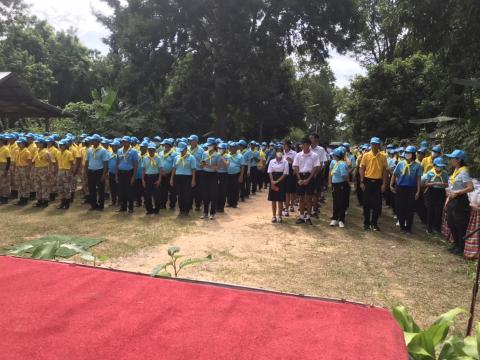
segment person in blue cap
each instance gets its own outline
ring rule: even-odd
[[[195,207],[195,211],[201,211],[201,207],[203,198],[202,190],[203,182],[203,170],[201,167],[201,162],[205,151],[201,148],[198,144],[199,139],[197,135],[192,135],[188,138],[189,146],[189,152],[195,157],[197,165],[196,174],[196,186],[192,190],[192,198],[194,202]]]
[[[258,189],[258,164],[260,161],[260,154],[257,148],[257,144],[255,141],[251,141],[249,145],[250,145],[250,151],[247,157],[247,164],[248,166],[247,175],[250,180],[250,184],[251,188],[250,193],[255,196]]]
[[[177,147],[179,152],[176,156],[171,174],[170,185],[175,188],[175,193],[178,194],[178,201],[180,213],[178,214],[181,216],[188,216],[192,203],[192,189],[196,184],[196,158],[188,152],[188,145],[184,142],[178,142]]]
[[[92,136],[92,147],[88,149],[85,166],[87,172],[90,198],[90,210],[94,210],[103,211],[105,199],[105,184],[108,174],[108,164],[109,156],[107,150],[100,145],[101,136],[97,134]]]
[[[386,190],[387,182],[387,162],[386,157],[380,150],[381,140],[377,137],[373,137],[370,142],[371,150],[365,153],[362,157],[360,168],[360,177],[361,179],[360,186],[363,192],[363,200],[364,230],[368,230],[379,231],[378,219],[381,212],[382,202],[382,193]]]
[[[249,185],[248,175],[247,174],[248,170],[247,159],[247,154],[249,157],[249,151],[247,143],[245,140],[241,139],[238,143],[239,151],[238,149],[239,152],[242,156],[244,164],[243,167],[243,177],[242,181],[240,185],[240,199],[243,203],[249,196],[249,186],[246,185],[248,184]]]
[[[432,234],[436,232],[441,235],[441,230],[443,210],[446,199],[446,189],[448,186],[448,175],[445,169],[446,165],[441,157],[436,157],[433,162],[434,166],[431,170],[426,173],[425,186],[426,187],[425,194],[425,202],[427,210],[427,233]]]
[[[143,165],[144,165],[143,158],[146,156],[149,143],[147,142],[143,142],[140,144],[139,157],[137,171],[135,175],[134,194],[134,198],[136,207],[142,207],[142,200],[144,196],[144,187],[142,183]]]
[[[19,148],[15,160],[16,167],[15,171],[16,179],[15,181],[18,187],[19,200],[15,205],[22,206],[27,205],[30,197],[30,191],[31,185],[30,180],[30,176],[33,156],[27,147],[27,139],[24,137],[20,137],[17,141]]]
[[[467,156],[463,150],[457,149],[451,153],[446,155],[450,160],[454,170],[449,179],[449,185],[447,189],[447,223],[454,241],[455,245],[451,252],[458,254],[463,254],[465,246],[465,237],[470,217],[470,206],[467,194],[474,190],[473,183],[466,162]]]
[[[11,190],[10,199],[18,199],[18,185],[17,187],[15,172],[16,174],[16,166],[15,162],[19,148],[17,141],[18,136],[15,132],[11,134],[7,135],[8,146],[10,151],[11,158],[10,177],[10,186]]]
[[[428,142],[422,141],[424,147],[418,148],[416,156],[417,157],[416,162],[422,167],[422,171],[426,173],[425,166],[429,169],[429,163],[431,163],[431,158],[427,157],[428,147]],[[427,211],[423,194],[423,188],[419,197],[416,201],[415,208],[416,212],[422,223],[422,224],[427,225]],[[427,146],[424,146],[426,143]]]
[[[166,209],[167,200],[169,202],[169,209],[173,211],[175,208],[177,200],[177,197],[174,186],[170,185],[171,176],[177,154],[173,148],[174,140],[169,138],[170,139],[166,139],[162,142],[164,149],[159,155],[162,160],[162,176],[160,192],[160,209]]]
[[[36,195],[37,195],[37,202],[34,206],[38,208],[43,208],[48,207],[49,201],[50,188],[49,179],[49,169],[52,163],[51,156],[47,148],[47,141],[42,137],[38,137],[36,141],[37,147],[37,151],[32,160],[33,166],[33,183]]]
[[[417,150],[415,146],[408,146],[405,150],[405,160],[399,162],[394,171],[390,183],[391,190],[395,195],[396,212],[398,219],[401,231],[407,233],[412,233],[412,228],[415,210],[415,201],[420,198],[421,188],[421,180],[423,172],[421,165],[417,163],[415,158]]]
[[[111,206],[117,206],[118,202],[118,185],[116,173],[117,161],[117,153],[121,145],[121,144],[118,140],[114,140],[110,145],[111,151],[109,151],[108,171],[109,173],[108,177],[109,183],[110,192]]]
[[[46,137],[47,145],[47,149],[50,154],[51,160],[48,177],[50,186],[49,185],[50,190],[49,199],[51,202],[55,201],[58,193],[57,184],[57,174],[58,170],[57,157],[59,150],[53,137],[54,136]]]
[[[10,180],[9,173],[11,165],[11,155],[10,148],[8,145],[8,140],[6,136],[0,134],[0,205],[9,203],[8,202],[11,190],[10,187]]]
[[[230,157],[229,160],[229,164],[227,172],[228,173],[227,194],[227,206],[233,208],[237,208],[239,199],[240,191],[240,185],[244,180],[244,167],[245,163],[242,154],[238,150],[238,143],[234,142],[229,146]]]
[[[142,181],[144,192],[146,215],[160,214],[160,187],[161,179],[160,175],[162,163],[161,159],[156,152],[156,146],[153,142],[148,144],[148,153],[143,158],[143,166]]]
[[[349,187],[349,167],[345,159],[346,158],[345,147],[339,147],[332,151],[333,161],[330,162],[329,173],[329,189],[332,190],[333,202],[333,213],[331,219],[330,226],[334,227],[338,225],[341,229],[345,227],[345,217],[347,209],[347,197],[350,193],[344,188]]]
[[[218,169],[218,196],[216,210],[219,213],[224,213],[224,210],[226,201],[227,193],[228,173],[228,169],[231,157],[228,151],[228,144],[223,142],[218,145],[218,152],[220,156],[219,164]]]
[[[202,219],[208,219],[209,215],[211,220],[215,220],[217,202],[218,200],[218,171],[220,160],[220,156],[217,151],[216,139],[207,139],[208,149],[202,156],[201,167],[204,172],[203,177],[204,177],[203,192],[203,203],[204,207],[203,212]]]
[[[139,157],[138,152],[131,145],[131,138],[127,136],[124,136],[121,141],[122,147],[117,152],[116,177],[118,185],[118,192],[119,208],[116,212],[124,212],[133,213],[134,207],[134,193],[135,175],[138,169]]]
[[[355,172],[356,166],[356,159],[355,155],[351,152],[351,144],[346,142],[342,144],[342,146],[345,150],[345,156],[344,160],[348,167],[349,175],[349,184],[353,182],[354,170]],[[350,197],[351,189],[350,184],[348,187],[344,187],[344,189],[346,193],[346,201],[345,199],[346,205],[346,210],[347,212],[350,206]]]
[[[290,213],[294,213],[295,210],[294,207],[297,185],[297,178],[293,170],[293,162],[297,153],[293,149],[292,142],[288,139],[284,139],[283,145],[284,159],[288,162],[289,166],[289,174],[286,180],[286,201],[285,201],[283,214],[285,217],[289,217]]]
[[[61,140],[59,143],[60,150],[56,153],[57,175],[57,188],[58,194],[61,198],[61,202],[57,209],[62,210],[68,210],[70,206],[70,201],[72,190],[72,182],[73,172],[75,164],[74,163],[75,159],[72,153],[68,149],[69,143],[65,140]]]
[[[387,145],[387,183],[390,184],[391,178],[395,169],[397,165],[396,150],[393,146],[389,149]],[[391,209],[394,216],[396,216],[395,203],[395,196],[391,191],[389,185],[384,193],[385,202],[386,206]]]

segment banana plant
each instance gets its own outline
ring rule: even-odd
[[[167,252],[170,259],[167,263],[161,264],[156,267],[152,270],[151,277],[178,277],[179,272],[186,267],[196,264],[205,262],[213,260],[211,253],[204,258],[188,258],[184,260],[179,260],[186,256],[178,254],[180,251],[180,247],[174,246],[169,248]],[[171,270],[168,269],[171,268]]]
[[[74,251],[80,254],[82,259],[88,261],[95,262],[95,257],[91,253],[87,251],[83,248],[77,245],[64,243],[60,244],[60,241],[53,241],[49,242],[46,242],[36,246],[31,244],[27,244],[17,249],[6,252],[13,255],[19,255],[23,253],[28,250],[32,252],[31,258],[38,259],[44,259],[51,260],[55,259],[57,251],[61,248],[66,248]]]
[[[476,330],[476,335],[463,338],[453,335],[447,339],[450,329],[455,319],[458,315],[466,312],[464,309],[458,308],[453,309],[444,314],[440,315],[431,326],[425,329],[421,329],[415,322],[411,316],[403,306],[397,306],[392,309],[393,315],[404,332],[405,341],[410,357],[415,360],[480,360],[479,356],[480,350],[480,323],[477,323]]]

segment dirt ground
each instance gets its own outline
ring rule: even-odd
[[[160,217],[145,217],[140,208],[133,216],[118,214],[107,208],[103,213],[91,213],[77,203],[69,212],[65,213],[54,209],[40,210],[29,208],[19,209],[11,205],[0,207],[0,222],[3,228],[0,247],[47,234],[103,237],[106,241],[93,249],[95,255],[109,258],[101,266],[149,274],[154,267],[168,260],[167,249],[172,245],[180,246],[182,254],[193,257],[201,257],[212,253],[213,261],[187,268],[180,273],[181,277],[257,287],[293,293],[344,299],[388,307],[398,304],[404,304],[420,324],[428,324],[443,312],[458,306],[468,309],[471,292],[473,264],[449,253],[443,239],[427,237],[423,229],[417,225],[413,236],[406,237],[398,232],[389,210],[385,210],[380,225],[382,232],[363,232],[361,213],[353,198],[345,229],[328,227],[331,205],[329,199],[323,207],[320,219],[314,221],[314,226],[296,225],[294,216],[282,224],[272,224],[270,207],[264,192],[241,204],[240,209],[228,209],[214,221],[199,219],[199,213],[193,213],[189,219],[178,219],[174,213],[168,211],[161,213]],[[466,319],[465,315],[456,326],[460,329],[464,327]]]

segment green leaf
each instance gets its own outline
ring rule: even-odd
[[[95,257],[89,252],[87,251],[83,248],[77,245],[73,244],[63,244],[59,246],[61,247],[59,248],[64,248],[69,249],[81,254],[81,258],[87,261],[91,261],[91,262],[95,261]]]
[[[175,260],[185,257],[184,255],[174,255],[173,257]]]
[[[13,250],[11,250],[7,251],[8,254],[17,255],[26,251],[27,250],[34,248],[34,246],[30,244],[25,244],[18,247],[17,247]]]
[[[442,348],[438,357],[439,360],[458,360],[463,359],[466,355],[462,350],[464,345],[463,341],[464,340],[457,336],[452,336],[446,340]]]
[[[449,325],[445,323],[441,324],[432,325],[427,329],[423,332],[425,335],[432,343],[435,348],[446,339],[447,336],[449,331]]]
[[[158,274],[164,270],[166,270],[167,264],[163,264],[159,265],[152,270],[151,275],[153,277],[157,276]]]
[[[59,241],[55,242],[46,243],[42,245],[37,247],[33,252],[31,257],[37,259],[54,259],[55,257],[56,252],[59,247]]]
[[[397,306],[392,309],[392,313],[395,318],[402,329],[403,331],[413,333],[417,333],[421,331],[421,330],[418,326],[413,320],[413,319],[407,311],[405,307],[400,305],[401,306]]]
[[[417,355],[425,356],[429,359],[435,359],[435,349],[432,340],[427,336],[425,332],[422,331],[412,338],[407,348],[408,348],[409,353]]]
[[[169,256],[173,256],[180,251],[180,248],[176,246],[175,246],[168,248],[168,254]]]
[[[462,313],[463,313],[467,312],[463,309],[458,307],[456,308],[451,310],[439,316],[434,323],[435,324],[441,324],[445,323],[449,326],[451,326],[452,325],[454,321],[456,316]]]
[[[98,257],[98,260],[102,262],[104,262],[110,259],[109,258],[109,257],[105,255],[102,255]]]
[[[187,259],[181,262],[179,266],[179,269],[195,264],[205,262],[207,262],[211,260],[211,258],[206,257],[204,258],[193,258]]]
[[[477,340],[475,336],[470,336],[465,338],[463,342],[464,344],[463,348],[462,349],[465,354],[473,358],[474,359],[478,359],[479,357],[477,346]]]
[[[155,276],[158,277],[172,277],[172,274],[168,272],[164,271],[163,271],[159,273]]]
[[[477,358],[475,359],[479,359],[480,357],[480,322],[477,322],[476,325],[476,334]]]
[[[403,332],[405,333],[404,334],[405,343],[408,347],[408,345],[411,341],[418,333]]]

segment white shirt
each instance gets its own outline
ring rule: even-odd
[[[300,151],[302,152],[297,153],[293,162],[293,166],[299,168],[299,172],[302,173],[312,173],[315,167],[320,167],[320,158],[315,152],[311,151],[307,154],[304,153],[304,151]]]
[[[319,160],[322,165],[326,163],[329,159],[328,158],[327,153],[323,147],[319,146],[316,146],[314,149],[311,145],[311,150],[319,156]]]
[[[268,168],[268,173],[280,172],[286,175],[290,174],[289,173],[289,166],[288,162],[284,159],[277,161],[277,159],[274,159],[270,161]]]
[[[284,153],[283,159],[288,160],[288,159],[292,161],[292,163],[297,153],[293,150],[289,150],[289,151]]]

